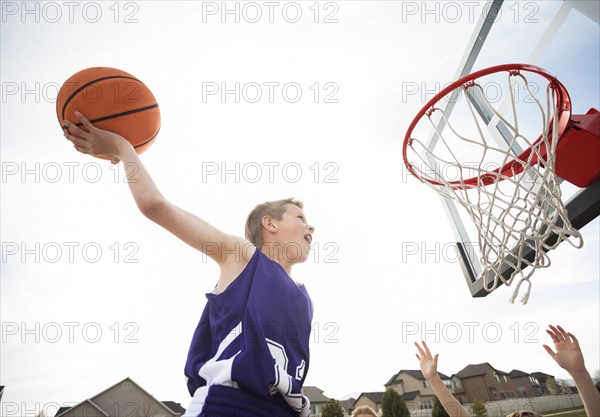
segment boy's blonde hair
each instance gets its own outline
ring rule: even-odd
[[[291,204],[303,209],[303,202],[291,198],[274,201],[268,201],[262,204],[257,205],[249,215],[246,222],[245,229],[245,237],[253,244],[260,249],[263,245],[262,226],[262,220],[264,216],[269,216],[276,220],[281,220],[288,204]]]
[[[370,407],[368,406],[361,406],[357,408],[352,412],[352,417],[358,417],[356,416],[366,415],[374,417],[378,417],[377,413]]]

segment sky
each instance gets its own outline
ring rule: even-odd
[[[77,153],[61,133],[54,106],[58,88],[73,72],[96,66],[119,68],[136,76],[152,90],[161,108],[161,134],[141,159],[166,198],[226,232],[242,235],[246,216],[258,202],[294,196],[304,201],[306,218],[316,228],[310,260],[294,267],[292,277],[306,285],[315,306],[311,344],[311,361],[306,382],[339,399],[362,392],[377,391],[400,369],[418,369],[413,342],[424,338],[440,356],[439,371],[450,376],[470,364],[486,362],[503,371],[545,372],[560,378],[568,377],[541,348],[550,341],[544,330],[549,323],[560,324],[578,336],[591,374],[599,368],[599,222],[595,220],[582,230],[585,246],[578,250],[565,243],[551,253],[552,267],[534,273],[532,294],[527,305],[508,303],[513,288],[501,288],[484,298],[471,298],[452,245],[454,237],[438,195],[409,174],[402,162],[402,140],[412,117],[442,86],[454,80],[467,45],[486,6],[481,2],[403,2],[399,1],[275,2],[1,2],[1,83],[1,306],[0,385],[6,385],[0,415],[33,415],[41,410],[52,416],[59,406],[76,404],[129,376],[158,399],[189,403],[183,369],[191,337],[219,271],[215,263],[139,214],[124,179],[123,167]],[[576,114],[599,106],[598,25],[573,9],[547,49],[533,62],[527,61],[562,2],[506,2],[473,69],[509,62],[530,62],[548,69],[568,87]],[[564,184],[565,199],[578,189]]]

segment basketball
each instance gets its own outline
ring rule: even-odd
[[[67,119],[85,129],[75,115],[75,111],[79,111],[97,128],[114,132],[122,136],[132,144],[136,153],[140,154],[149,148],[155,140],[160,128],[160,112],[156,99],[148,87],[138,79],[129,73],[117,69],[105,67],[94,67],[79,71],[66,80],[59,90],[56,103],[56,110],[58,119],[63,131],[68,128],[62,122]]]

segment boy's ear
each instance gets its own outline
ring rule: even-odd
[[[271,216],[265,215],[262,219],[262,225],[265,230],[269,232],[274,233],[278,230]]]

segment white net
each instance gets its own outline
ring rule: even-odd
[[[532,84],[518,71],[507,72],[504,91],[509,91],[503,104],[511,110],[512,120],[502,115],[498,105],[489,96],[489,87],[476,80],[462,86],[460,91],[465,98],[453,108],[452,119],[440,108],[432,107],[421,120],[429,121],[438,143],[433,147],[412,136],[409,145],[411,166],[414,172],[442,196],[456,201],[465,208],[477,229],[482,271],[479,277],[487,291],[492,291],[501,283],[510,286],[514,279],[519,279],[510,301],[514,302],[524,282],[528,286],[520,302],[527,304],[531,289],[530,277],[537,269],[548,267],[550,262],[547,252],[566,240],[576,247],[584,245],[581,234],[571,226],[566,209],[561,199],[561,189],[554,170],[558,131],[556,89],[546,81],[542,90],[537,84]],[[545,107],[536,96],[537,91],[545,92]],[[517,115],[526,117],[528,122],[520,125]],[[455,107],[462,103],[462,112]],[[532,152],[522,152],[530,148]]]

